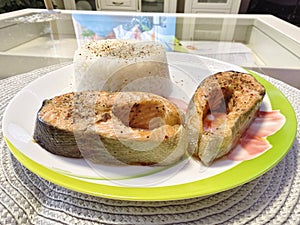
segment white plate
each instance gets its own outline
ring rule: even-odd
[[[213,193],[233,187],[257,176],[259,171],[243,179],[237,179],[237,182],[231,182],[223,187],[213,188],[208,188],[208,191],[201,194],[195,192],[188,194],[183,193],[177,188],[182,185],[189,184],[210,178],[228,171],[245,160],[238,160],[224,159],[216,161],[211,167],[205,167],[200,163],[189,158],[180,162],[173,166],[169,167],[123,166],[116,167],[93,164],[82,159],[74,159],[58,156],[48,152],[33,141],[33,135],[35,120],[43,100],[48,99],[61,94],[73,91],[72,81],[73,79],[73,64],[50,73],[36,80],[23,89],[15,96],[6,109],[3,120],[3,128],[4,136],[10,148],[18,160],[34,172],[51,181],[60,185],[79,191],[100,196],[124,199],[152,200],[175,199],[190,197]],[[245,72],[245,70],[237,66],[204,57],[180,53],[168,53],[167,55],[173,83],[176,87],[172,96],[181,99],[187,103],[193,94],[201,80],[207,76],[218,72],[231,70]],[[159,193],[155,193],[162,188],[167,188],[170,187],[175,187],[177,195],[170,194],[163,196]],[[265,97],[262,107],[264,111],[271,111],[272,109],[269,98]],[[141,191],[140,195],[136,192],[132,194],[129,188],[136,188]],[[149,188],[154,191],[152,196],[147,194]],[[65,183],[66,178],[70,179],[70,183]],[[283,119],[281,126],[286,122],[283,115]],[[103,190],[96,190],[100,186]],[[76,187],[81,184],[83,188]],[[119,188],[117,192],[114,188]],[[278,161],[277,157],[274,161]]]

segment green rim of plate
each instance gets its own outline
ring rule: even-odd
[[[282,128],[274,134],[267,138],[273,147],[261,155],[251,160],[245,161],[230,169],[214,176],[193,182],[171,186],[155,187],[123,187],[98,184],[79,179],[59,173],[37,163],[26,156],[20,151],[5,137],[4,138],[8,146],[16,159],[32,172],[53,183],[72,190],[83,193],[106,198],[124,200],[147,201],[152,201],[175,200],[184,199],[214,194],[242,185],[258,177],[272,168],[287,154],[293,143],[296,135],[297,127],[297,122],[295,113],[291,105],[284,95],[274,86],[260,76],[251,71],[248,71],[261,83],[264,85],[267,91],[273,110],[279,110],[286,117],[286,121]]]

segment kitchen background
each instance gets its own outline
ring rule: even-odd
[[[67,9],[92,10],[121,10],[132,11],[155,12],[172,12],[183,13],[187,12],[198,13],[230,13],[253,14],[271,14],[276,16],[295,25],[300,26],[300,0],[195,0],[191,0],[187,1],[183,0],[136,0],[118,0],[114,1],[104,0],[53,0],[54,8]],[[43,0],[0,0],[0,13],[8,12],[26,8],[45,8]],[[217,3],[227,4],[229,10],[223,8],[219,8]]]
[[[113,21],[104,14],[96,14],[96,18],[89,14],[81,15],[75,13],[69,14],[35,14],[8,19],[15,13],[3,14],[5,12],[9,12],[25,8],[41,8],[45,9],[44,0],[0,0],[0,29],[0,39],[5,40],[0,43],[0,79],[58,63],[72,61],[74,52],[82,43],[91,39],[111,38],[112,33],[115,38],[133,37],[155,40],[163,43],[167,51],[186,52],[227,62],[254,70],[284,81],[300,89],[299,69],[300,67],[298,30],[300,23],[300,0],[176,0],[61,0],[52,0],[55,9],[67,9],[113,11],[150,12],[178,13],[199,13],[199,17],[192,19],[180,17],[176,19],[160,14],[153,16],[139,16],[131,12],[125,23],[124,18],[114,17],[118,21]],[[255,14],[271,14],[283,19],[297,26],[297,27],[271,16],[262,16],[258,22]],[[245,17],[237,15],[232,17],[240,19],[230,19],[231,15],[224,20],[224,14],[249,14]],[[48,17],[57,17],[55,22],[48,21]],[[216,13],[212,19],[207,13]],[[104,26],[94,25],[100,21]],[[25,10],[17,13],[25,13],[31,10]],[[137,26],[139,32],[135,31]]]

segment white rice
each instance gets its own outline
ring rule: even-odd
[[[76,91],[91,90],[120,91],[145,91],[165,96],[169,94],[171,84],[166,54],[163,46],[156,42],[147,41],[125,40],[109,39],[107,40],[93,41],[84,45],[75,52],[74,59],[74,80]]]

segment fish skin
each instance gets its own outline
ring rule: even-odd
[[[250,74],[232,71],[227,71],[214,74],[208,77],[202,81],[195,92],[189,105],[186,120],[187,136],[189,144],[188,149],[189,154],[195,158],[201,160],[204,165],[209,166],[217,159],[225,155],[236,146],[241,136],[255,118],[265,94],[265,88]],[[224,120],[218,127],[207,129],[204,122],[207,115],[213,115],[219,113],[227,114]]]
[[[177,106],[166,99],[151,93],[141,92],[121,92],[86,91],[82,92],[73,92],[57,96],[49,100],[45,100],[37,115],[33,138],[38,144],[51,153],[66,157],[83,158],[87,159],[93,163],[111,165],[167,165],[175,163],[184,156],[186,149],[186,145],[185,130],[183,125],[184,121],[184,116]]]

